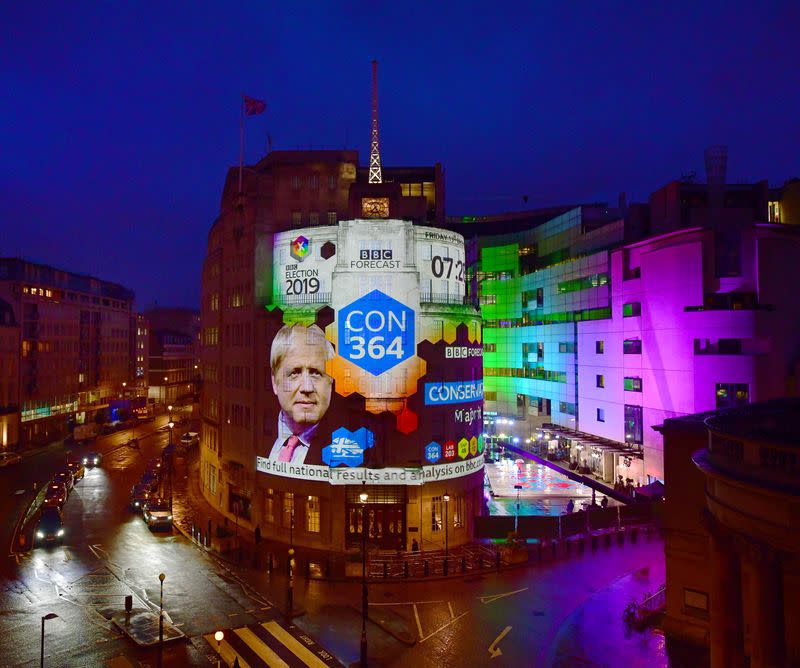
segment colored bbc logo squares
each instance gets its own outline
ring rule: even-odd
[[[361,249],[359,257],[362,260],[371,260],[392,259],[393,254],[391,249]]]
[[[469,443],[466,438],[462,438],[458,444],[458,454],[460,458],[465,459],[469,452]]]
[[[456,452],[456,445],[454,441],[450,440],[444,443],[444,459],[454,459]]]
[[[471,456],[475,456],[478,451],[478,440],[474,435],[469,442],[469,452]]]

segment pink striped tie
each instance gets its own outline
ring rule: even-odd
[[[284,444],[279,455],[278,461],[283,462],[291,462],[294,451],[301,442],[299,438],[295,435],[291,435]]]

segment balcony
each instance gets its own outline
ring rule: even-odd
[[[477,306],[477,298],[472,296],[451,294],[447,293],[420,292],[420,303],[457,305],[468,305]]]

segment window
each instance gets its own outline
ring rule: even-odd
[[[309,177],[309,189],[314,190],[319,190],[319,174],[314,174]]]
[[[700,591],[684,588],[684,613],[688,615],[704,619],[708,619],[708,594]]]
[[[630,302],[623,305],[623,317],[633,317],[641,315],[641,302]]]
[[[327,219],[328,225],[336,225],[337,223],[337,213],[334,211],[331,211],[327,212]]]
[[[301,186],[301,177],[297,175],[293,175],[291,178],[291,185],[293,190],[299,190]]]
[[[625,339],[623,347],[623,354],[642,354],[642,345],[640,339]]]
[[[574,342],[559,342],[559,353],[575,353],[575,346]]]
[[[464,502],[465,500],[463,496],[456,496],[451,498],[450,506],[451,504],[453,523],[453,528],[460,528],[464,526]]]
[[[604,341],[600,340],[596,340],[595,344],[596,354],[604,354]]]
[[[573,415],[577,415],[577,407],[575,403],[565,402],[561,401],[563,402],[559,402],[559,412],[566,414]]]
[[[596,417],[598,422],[605,422],[605,413],[604,409],[600,408],[596,408]]]
[[[209,468],[208,487],[211,494],[217,494],[217,470],[215,466],[209,463]]]
[[[320,506],[319,497],[313,496],[308,496],[306,507],[306,528],[307,532],[320,533]]]
[[[317,212],[311,212],[309,215],[309,223],[311,226],[315,226],[319,225],[319,213]]]
[[[335,190],[337,186],[337,177],[334,175],[329,175],[328,178],[328,189],[331,190]]]
[[[781,208],[781,201],[770,201],[768,204],[768,222],[773,223],[782,223]]]
[[[290,492],[284,492],[283,497],[282,522],[282,526],[286,528],[293,526],[294,516],[294,494]]]
[[[597,375],[596,376],[596,387],[600,388],[604,388],[605,387],[604,382],[604,375],[600,374],[599,374]]]
[[[629,391],[642,392],[642,379],[639,377],[624,377],[624,390]]]
[[[443,526],[443,509],[442,507],[443,501],[441,496],[432,497],[431,514],[431,522],[432,520],[431,528],[432,532],[437,532],[442,530]]]
[[[275,523],[274,490],[269,488],[265,493],[265,509],[266,521],[269,523]]]
[[[625,442],[633,444],[643,444],[643,428],[642,407],[633,405],[625,405],[624,409],[625,413]]]
[[[295,225],[300,225],[301,223],[301,212],[297,211],[293,211],[292,214],[292,224]]]
[[[484,346],[484,352],[496,352],[496,343],[485,343]]]
[[[748,384],[725,383],[716,383],[716,407],[719,409],[749,404],[749,388]]]

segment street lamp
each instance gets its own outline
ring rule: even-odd
[[[159,640],[158,663],[158,668],[162,668],[163,654],[163,583],[166,577],[164,573],[160,573],[158,577],[160,581],[160,604],[159,627]]]
[[[520,492],[522,488],[521,484],[518,483],[514,485],[514,489],[517,491],[516,500],[515,528],[515,534],[518,530],[518,526],[520,506]]]
[[[59,616],[55,613],[49,613],[41,617],[41,640],[40,663],[40,668],[43,668],[44,664],[44,639],[45,621],[53,619]]]
[[[448,533],[449,527],[448,508],[450,497],[446,492],[443,496],[445,515],[445,551],[444,576],[448,575],[449,565],[449,548]]]
[[[217,668],[221,668],[221,655],[220,644],[224,637],[224,634],[222,630],[215,632],[214,637],[217,642],[218,655]]]
[[[174,424],[171,420],[168,423],[169,432],[168,453],[169,451],[168,462],[169,490],[170,512],[172,515],[173,507],[173,486],[172,482],[173,474],[173,460],[174,454],[172,448],[173,439],[172,441]]]
[[[164,404],[166,404],[166,400],[167,388],[168,377],[164,375],[164,392],[163,394]]]
[[[294,498],[292,498],[292,505],[290,515],[290,545],[288,551],[287,569],[288,569],[287,604],[287,609],[286,618],[290,621],[292,616],[293,606],[294,565],[293,529],[294,527]]]
[[[361,504],[362,518],[361,526],[362,540],[362,624],[360,650],[360,664],[361,668],[366,668],[367,664],[367,646],[366,625],[368,606],[368,594],[366,574],[366,540],[367,526],[366,503],[369,495],[365,492],[361,492],[359,496]],[[361,483],[365,485],[366,481]]]

